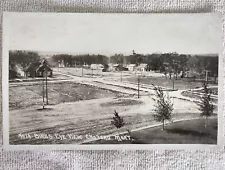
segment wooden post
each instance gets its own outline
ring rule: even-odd
[[[47,78],[48,74],[47,70],[45,70],[46,78],[46,103],[48,106],[48,93],[47,82]]]
[[[173,77],[173,89],[174,91],[175,81],[174,83],[175,79],[174,81],[174,75]]]
[[[82,78],[83,76],[83,64],[82,66]]]
[[[45,96],[44,85],[44,76],[43,78],[43,101],[42,106],[43,104],[43,110],[44,108],[44,104],[45,106],[44,101],[45,103],[44,96],[45,98],[44,94]]]
[[[208,74],[209,70],[206,70],[206,75],[205,80],[207,84],[208,81]]]
[[[140,91],[139,93],[140,89],[140,76],[138,76],[138,99],[140,96]]]

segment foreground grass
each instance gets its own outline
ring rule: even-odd
[[[191,120],[173,123],[167,125],[165,129],[166,130],[161,130],[161,126],[146,129],[135,132],[131,132],[130,137],[131,138],[126,138],[126,135],[130,136],[129,135],[129,134],[120,135],[119,137],[117,136],[111,136],[110,140],[99,140],[91,142],[84,144],[216,144],[217,142],[217,118],[213,118],[208,120],[208,125],[205,129],[204,124],[204,119],[200,118],[202,119]],[[124,140],[120,141],[117,139],[121,139],[124,138]]]

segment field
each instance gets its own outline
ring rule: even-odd
[[[140,79],[140,83],[147,84],[154,84],[156,86],[161,86],[165,88],[172,89],[173,89],[173,80],[168,78],[162,77],[163,76],[159,77],[141,77]],[[177,79],[179,80],[174,80],[174,89],[183,90],[187,90],[192,89],[199,88],[203,86],[203,82],[194,82],[190,81],[187,79]],[[137,77],[130,77],[125,79],[126,81],[134,83],[137,83]],[[214,84],[213,84],[214,86],[216,85]],[[209,85],[211,85],[210,83]]]
[[[11,107],[10,116],[10,144],[23,144],[30,143],[34,144],[55,143],[78,143],[83,141],[81,140],[54,140],[28,139],[18,140],[18,134],[22,133],[31,135],[38,134],[56,134],[65,135],[72,134],[76,135],[95,134],[95,135],[110,134],[116,132],[117,130],[111,123],[114,111],[115,110],[120,113],[120,115],[124,117],[126,124],[125,128],[133,129],[157,123],[153,119],[152,115],[154,107],[154,101],[148,96],[138,99],[126,94],[121,94],[108,90],[99,89],[96,87],[66,82],[68,83],[56,83],[50,85],[49,89],[57,91],[53,93],[49,93],[49,102],[52,104],[48,106],[46,110],[41,110],[41,105],[42,99],[41,97],[40,86],[20,86],[10,89],[11,95],[15,96],[10,98]],[[185,101],[180,101],[177,99],[173,99],[175,104],[174,119],[190,118],[199,116],[197,107],[194,103]],[[16,99],[17,106],[14,105]],[[25,99],[29,96],[29,100]]]
[[[156,84],[169,89],[171,82],[158,73],[145,73],[145,77],[141,77],[141,83],[149,84],[149,87],[143,86],[140,90],[140,98],[137,97],[137,85],[135,84],[136,76],[132,72],[122,73],[123,77],[121,82],[121,73],[117,72],[106,73],[98,72],[93,77],[83,76],[75,76],[82,69],[64,68],[60,68],[60,72],[55,71],[62,80],[55,80],[49,81],[48,90],[49,105],[45,106],[47,108],[42,111],[42,103],[43,87],[41,81],[29,82],[10,83],[9,93],[10,123],[10,144],[32,144],[36,145],[41,144],[80,144],[86,141],[88,137],[73,138],[72,140],[69,135],[84,136],[87,134],[98,135],[110,135],[118,131],[111,123],[113,115],[115,110],[124,118],[125,126],[118,130],[123,133],[127,129],[131,130],[157,124],[152,115],[155,108],[154,91],[150,87],[153,80]],[[179,87],[180,91],[172,91],[168,93],[173,97],[171,99],[174,104],[173,120],[198,118],[199,114],[198,105],[192,101],[182,99],[182,90],[188,88],[189,82],[177,80],[175,87]],[[55,135],[62,137],[55,137],[51,137]],[[190,99],[195,98],[189,95]],[[200,86],[196,81],[196,86]]]
[[[161,126],[159,126],[142,130],[135,132],[131,132],[131,134],[126,134],[114,136],[111,136],[110,139],[101,140],[97,140],[90,142],[84,144],[164,144],[216,144],[217,142],[217,120],[218,119],[214,118],[208,120],[208,125],[206,128],[204,125],[204,119],[189,120],[187,121],[177,122],[170,124],[167,125],[163,131],[161,128]]]
[[[101,89],[96,87],[71,82],[63,83],[65,82],[61,82],[59,83],[50,84],[48,85],[48,89],[49,105],[53,105],[66,102],[75,102],[81,100],[86,100],[102,98],[107,97],[116,97],[123,96],[123,94],[119,94],[119,93],[114,91]],[[41,108],[43,101],[42,103],[43,89],[42,82],[38,83],[40,84],[30,86],[26,86],[10,87],[9,90],[9,108],[12,109],[17,109],[31,107],[36,106],[40,106]]]

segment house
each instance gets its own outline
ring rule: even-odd
[[[44,77],[46,72],[47,72],[47,76],[50,77],[52,77],[53,73],[52,75],[52,70],[45,60],[41,61],[39,61],[37,62],[31,63],[25,71],[25,76],[28,77]]]
[[[117,64],[115,66],[114,64],[115,71],[128,71],[128,68],[124,67],[123,65]]]
[[[136,70],[139,71],[143,72],[147,71],[147,64],[140,64],[137,68]]]
[[[104,66],[101,64],[91,64],[90,68],[94,70],[100,70],[104,69]]]
[[[58,61],[58,67],[65,67],[64,60],[60,61]]]
[[[136,65],[134,64],[129,64],[127,67],[129,71],[135,71]]]

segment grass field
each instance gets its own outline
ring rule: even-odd
[[[48,85],[48,89],[49,105],[53,105],[66,102],[75,102],[81,100],[86,100],[102,98],[107,97],[117,97],[124,96],[124,94],[120,93],[114,91],[101,89],[93,86],[86,85],[70,82],[62,82],[60,83],[52,83]],[[39,85],[26,86],[10,87],[9,90],[9,108],[12,109],[19,109],[28,107],[33,106],[42,106],[42,102],[43,88],[41,81]]]
[[[126,139],[118,142],[118,137],[113,137],[112,135],[110,140],[97,140],[92,142],[84,143],[87,144],[216,144],[217,142],[217,118],[213,118],[208,120],[208,125],[205,129],[204,124],[204,119],[201,119],[191,120],[179,122],[168,124],[165,128],[165,130],[161,130],[161,126],[159,126],[134,132],[131,132],[131,135],[128,134],[120,135],[121,137],[119,138],[123,138],[126,135],[131,137]]]
[[[181,94],[184,96],[191,98],[199,99],[200,101],[201,97],[199,94],[195,94],[190,91],[183,91]],[[215,103],[218,103],[218,98],[216,98],[212,97],[212,101]]]
[[[171,89],[173,88],[173,80],[170,80],[168,77],[167,79],[164,77],[141,77],[140,79],[140,83],[147,84],[153,84],[157,86],[160,86]],[[174,89],[182,90],[186,90],[191,89],[198,88],[202,87],[203,83],[201,82],[190,82],[187,80],[183,79],[177,79],[179,80],[174,80]],[[137,77],[128,77],[130,78],[126,78],[126,82],[127,81],[134,83],[137,83]]]

